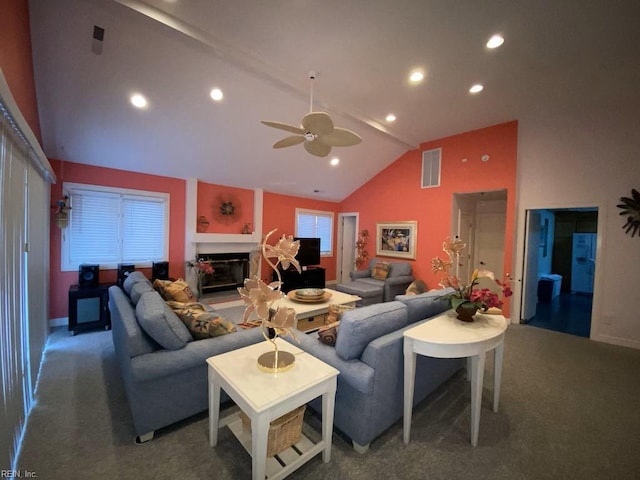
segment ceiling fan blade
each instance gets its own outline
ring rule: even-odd
[[[332,132],[321,137],[323,143],[332,146],[350,146],[358,144],[362,142],[362,138],[355,133],[349,130],[337,127],[336,126]]]
[[[277,142],[273,145],[273,148],[277,149],[278,148],[282,148],[296,145],[301,143],[305,141],[305,138],[302,136],[289,136]]]
[[[331,146],[327,145],[323,143],[317,139],[311,141],[306,141],[304,144],[306,151],[311,154],[320,157],[326,157],[331,151]]]
[[[275,128],[286,131],[292,133],[300,134],[304,134],[306,132],[302,128],[279,122],[269,121],[261,121],[261,123],[265,125],[270,127]]]
[[[306,130],[311,132],[319,136],[331,133],[334,129],[334,123],[328,114],[324,112],[312,112],[305,115],[302,120],[302,127]]]

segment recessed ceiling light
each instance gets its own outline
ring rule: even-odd
[[[145,108],[147,105],[147,101],[145,97],[143,95],[139,94],[135,94],[130,97],[131,104],[132,103],[135,107],[140,108]]]
[[[480,84],[474,84],[469,90],[469,92],[473,94],[478,93],[482,91],[484,87]]]
[[[504,43],[504,39],[501,35],[497,34],[495,34],[487,41],[486,46],[488,48],[492,49],[496,48],[500,46]]]
[[[395,121],[396,120],[396,116],[394,114],[390,113],[386,116],[385,120],[390,123]]]
[[[419,83],[423,80],[425,75],[423,71],[421,70],[415,70],[410,73],[409,80],[410,82],[415,84]]]
[[[210,94],[211,98],[215,101],[221,101],[223,97],[223,93],[219,88],[215,88],[211,90]]]
[[[338,165],[340,161],[339,158],[335,157],[330,160],[330,164],[333,166],[337,166]]]

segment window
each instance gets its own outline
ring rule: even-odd
[[[131,263],[141,266],[157,261],[165,260],[168,256],[169,196],[161,193],[122,189],[98,186],[66,183],[63,188],[69,196],[71,205],[69,224],[63,231],[62,242],[62,270],[77,270],[79,265],[83,263],[99,264],[103,268],[116,268],[118,263]]]
[[[295,236],[302,237],[321,238],[321,256],[332,256],[332,240],[333,220],[334,214],[330,212],[296,209],[296,232]]]

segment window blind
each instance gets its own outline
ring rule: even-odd
[[[321,255],[328,256],[332,254],[332,240],[333,218],[333,213],[329,212],[323,212],[303,210],[298,209],[296,212],[296,237],[302,237],[321,238]]]
[[[163,260],[168,257],[168,196],[164,194],[121,189],[75,184],[65,184],[65,189],[69,195],[71,208],[69,226],[63,237],[62,270],[76,270],[81,263],[92,263],[115,268],[118,263],[130,263],[139,264]]]

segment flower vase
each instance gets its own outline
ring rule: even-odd
[[[469,323],[474,321],[474,316],[478,310],[477,306],[471,303],[463,303],[456,308],[457,318],[458,319],[464,322],[468,322]]]

